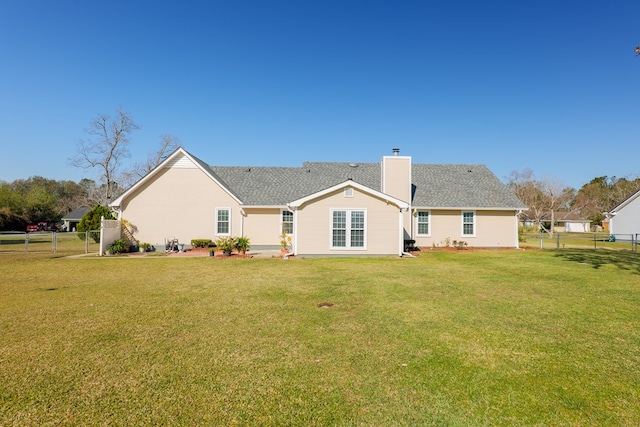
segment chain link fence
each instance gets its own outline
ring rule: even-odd
[[[95,242],[94,236],[100,236],[100,230],[93,230],[85,232],[30,232],[6,231],[0,232],[0,253],[57,253],[60,249],[66,252],[85,253],[99,253],[99,242]]]
[[[525,233],[520,236],[520,246],[524,248],[555,249],[581,249],[604,250],[613,250],[637,252],[640,234],[620,234],[598,233],[562,233],[556,232],[551,236],[547,233]]]

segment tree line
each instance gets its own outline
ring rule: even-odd
[[[539,226],[546,222],[553,222],[553,216],[555,212],[575,212],[583,219],[591,220],[592,225],[601,225],[607,212],[633,194],[640,190],[640,178],[602,176],[594,178],[577,190],[547,178],[538,179],[530,168],[523,171],[515,171],[511,173],[508,182],[509,186],[523,203],[529,207],[524,215],[531,221]]]
[[[36,224],[40,222],[54,223],[58,222],[73,209],[84,206],[91,207],[98,205],[105,206],[134,183],[157,166],[180,145],[179,139],[171,135],[162,135],[158,149],[150,151],[146,160],[131,164],[126,161],[131,156],[128,147],[131,141],[132,133],[139,128],[130,114],[119,107],[115,115],[100,114],[89,122],[89,126],[85,131],[87,137],[80,140],[76,148],[76,154],[68,160],[69,165],[83,169],[97,171],[97,180],[86,178],[77,183],[69,180],[58,181],[38,176],[8,182],[0,181],[0,231],[15,230],[24,230],[28,224]]]
[[[180,145],[179,139],[171,135],[162,135],[157,149],[149,152],[147,160],[131,164],[126,161],[131,155],[128,149],[133,131],[140,129],[130,114],[119,108],[114,116],[100,114],[90,122],[85,132],[89,136],[78,143],[75,156],[67,160],[71,166],[97,171],[97,180],[86,178],[77,183],[72,181],[57,181],[38,176],[9,182],[0,181],[0,231],[11,230],[24,230],[27,224],[42,222],[57,222],[73,209],[83,206],[92,207],[98,205],[105,206],[133,184],[157,166]],[[583,219],[588,219],[595,225],[601,225],[605,213],[626,198],[640,189],[640,178],[596,177],[577,190],[547,178],[538,179],[530,169],[511,172],[507,184],[529,209],[525,214],[528,219],[539,225],[546,221],[557,211],[569,211],[578,213]]]

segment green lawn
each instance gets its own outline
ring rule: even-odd
[[[65,258],[58,254],[0,254],[0,426],[154,425],[367,426],[426,425],[471,426],[491,425],[634,426],[640,423],[640,253],[567,249],[560,251],[423,251],[418,259],[381,258],[280,260],[276,259],[215,260],[210,258]],[[324,302],[335,304],[327,309],[317,305]]]

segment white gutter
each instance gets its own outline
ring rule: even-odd
[[[243,228],[244,230],[244,219],[246,215],[246,213],[242,207],[240,207],[241,220],[240,225],[240,236],[243,237],[244,237]]]
[[[403,257],[404,251],[404,231],[403,233],[404,228],[402,210],[400,207],[399,212],[399,245],[398,249],[399,256]]]
[[[289,255],[294,255],[294,256],[298,253],[297,249],[297,245],[298,239],[297,240],[298,228],[298,209],[291,209],[291,208],[287,203],[287,210],[293,213],[294,218],[293,219],[293,243],[292,252],[289,252],[283,256],[283,259],[288,259]]]

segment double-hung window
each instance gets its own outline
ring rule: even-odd
[[[216,208],[216,235],[222,235],[220,236],[230,235],[231,208]]]
[[[417,234],[420,235],[426,236],[430,235],[430,211],[417,211]]]
[[[366,249],[366,211],[363,209],[336,209],[331,211],[331,249]]]
[[[281,233],[286,234],[293,234],[293,227],[294,217],[293,212],[287,210],[283,210],[282,212],[281,219]]]
[[[471,211],[462,211],[462,236],[475,236],[475,212]]]

